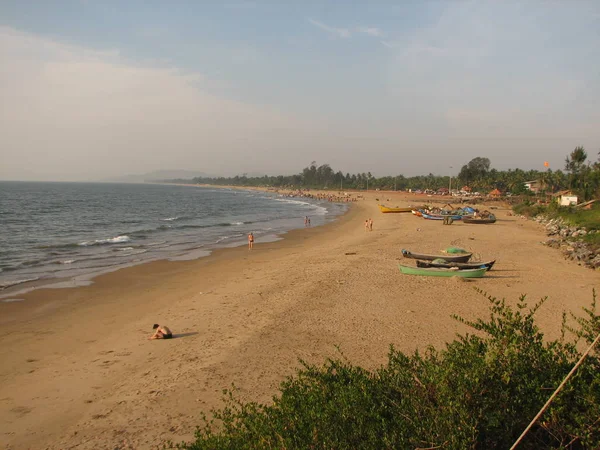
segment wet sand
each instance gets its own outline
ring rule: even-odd
[[[407,352],[430,345],[440,347],[467,328],[451,318],[451,313],[472,319],[488,313],[488,301],[472,288],[479,288],[515,303],[520,294],[527,294],[531,304],[547,295],[549,300],[537,313],[539,323],[549,338],[558,337],[563,309],[577,313],[591,302],[592,287],[600,287],[599,273],[564,260],[559,252],[541,245],[544,235],[540,225],[507,215],[507,210],[495,210],[499,222],[493,225],[469,225],[456,222],[450,226],[404,214],[380,214],[375,198],[392,198],[388,206],[419,204],[426,200],[398,193],[367,193],[347,214],[326,226],[291,231],[281,241],[223,250],[196,261],[156,261],[97,277],[91,286],[68,289],[40,289],[18,297],[24,302],[0,303],[0,320],[3,330],[0,349],[0,440],[8,449],[71,448],[85,449],[154,448],[166,439],[178,442],[191,439],[201,413],[222,405],[222,390],[235,384],[242,399],[267,402],[276,393],[278,384],[299,365],[298,358],[317,363],[337,354],[336,345],[354,363],[373,368],[385,362],[390,343]],[[401,275],[397,263],[415,264],[401,256],[401,248],[433,254],[451,245],[474,251],[474,259],[497,259],[497,263],[484,279],[467,281]],[[167,324],[174,332],[175,340],[149,342],[153,323]],[[373,232],[364,231],[364,220],[371,217],[374,222]]]

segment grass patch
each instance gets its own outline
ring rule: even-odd
[[[591,246],[593,251],[599,250],[600,248],[600,233],[594,233],[596,234],[587,235],[582,237],[582,240]]]
[[[580,227],[584,227],[588,230],[600,230],[600,205],[594,205],[594,208],[587,210],[583,210],[571,207],[567,208],[563,207],[557,210],[556,215],[562,218],[566,221],[574,226]]]

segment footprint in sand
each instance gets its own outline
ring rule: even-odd
[[[19,407],[12,408],[10,411],[16,414],[20,417],[22,417],[31,412],[32,410],[32,408],[21,406],[17,406]]]
[[[119,360],[104,360],[100,365],[101,367],[106,368],[107,368],[114,364],[119,362]]]

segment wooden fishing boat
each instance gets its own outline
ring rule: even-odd
[[[400,270],[403,274],[416,275],[440,277],[450,277],[473,278],[482,278],[487,270],[486,268],[470,269],[466,269],[462,270],[457,268],[425,268],[406,266],[398,264]]]
[[[411,213],[418,217],[422,217],[422,211],[420,210],[414,210],[414,209],[410,212],[413,212]]]
[[[475,217],[463,218],[463,222],[465,223],[472,224],[492,224],[496,222],[496,218],[493,216],[486,218],[477,218]]]
[[[444,218],[448,218],[449,217],[453,219],[454,220],[460,220],[464,217],[461,215],[452,215],[432,214],[422,213],[422,217],[425,219],[432,220],[444,220]]]
[[[402,255],[407,258],[422,260],[432,261],[436,259],[441,259],[447,262],[465,263],[468,262],[472,255],[472,253],[468,253],[455,255],[434,255],[414,253],[402,248]]]
[[[412,212],[412,208],[408,207],[404,208],[396,207],[387,207],[384,205],[378,205],[379,208],[382,213],[408,213]]]
[[[484,262],[476,262],[472,261],[467,263],[445,262],[425,261],[417,260],[417,267],[426,268],[451,268],[455,267],[462,270],[469,269],[486,268],[486,270],[491,270],[495,262],[495,260]]]

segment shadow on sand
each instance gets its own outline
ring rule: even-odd
[[[487,275],[487,274],[482,278],[497,279],[515,279],[520,278],[517,276],[505,276],[499,275],[501,276]]]
[[[191,336],[199,334],[198,332],[188,332],[186,333],[174,333],[172,339],[182,338]]]

